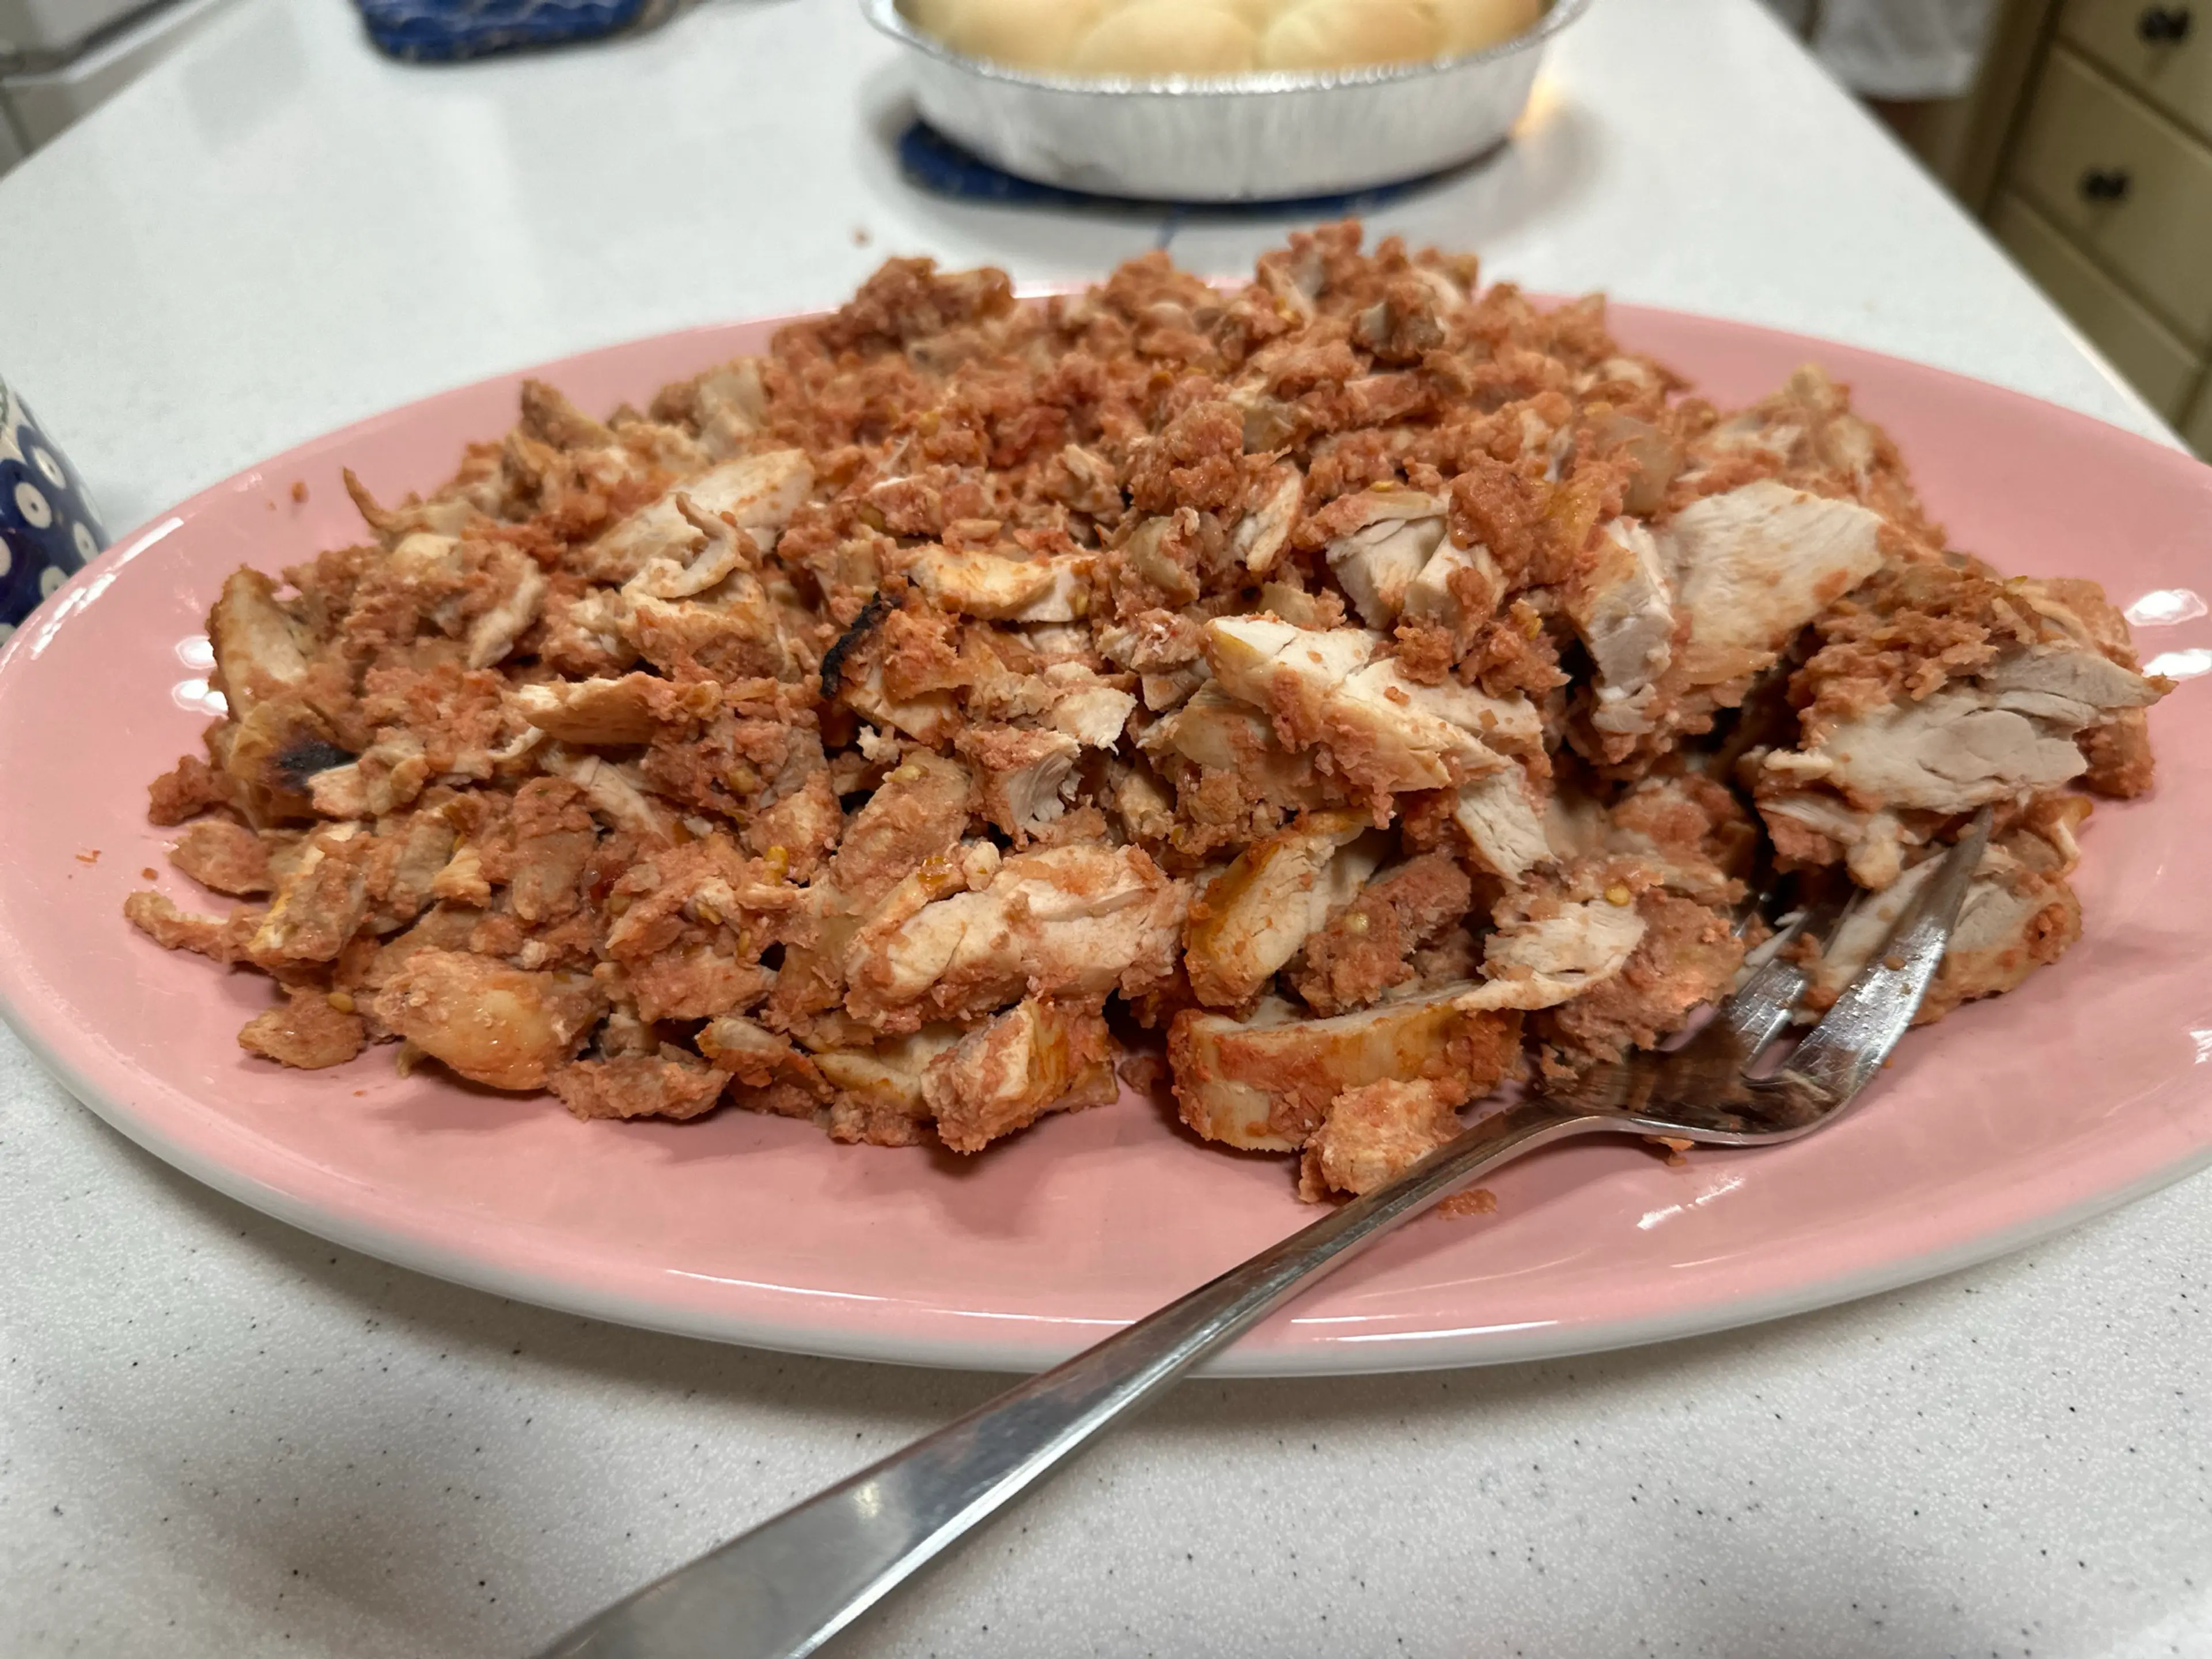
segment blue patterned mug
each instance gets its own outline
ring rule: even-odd
[[[106,545],[106,537],[77,477],[5,382],[0,380],[0,641],[3,641],[33,610]]]

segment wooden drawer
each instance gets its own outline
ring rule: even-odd
[[[2212,383],[2208,383],[2197,398],[2195,409],[2180,429],[2180,434],[2200,458],[2212,461]]]
[[[2059,25],[2061,35],[2128,87],[2202,136],[2212,137],[2212,0],[2067,0]]]
[[[2015,195],[2002,197],[1990,220],[1992,230],[2021,266],[2149,404],[2170,422],[2179,420],[2198,376],[2199,360],[2183,342],[2075,247],[2033,207]]]
[[[2197,377],[2199,359],[2181,339],[2065,239],[2033,205],[2009,193],[2000,200],[1990,219],[1991,228],[2016,260],[2143,398],[2170,422],[2179,418]]]
[[[2013,166],[2010,181],[2074,240],[2142,296],[2185,339],[2199,346],[2212,339],[2212,153],[2062,46],[2051,51]]]

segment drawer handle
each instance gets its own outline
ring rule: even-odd
[[[2123,168],[2092,168],[2083,173],[2079,183],[2080,192],[2084,198],[2091,202],[2116,203],[2124,200],[2130,192],[2131,182],[2130,173]]]
[[[2187,7],[2155,5],[2144,9],[2137,21],[2138,37],[2147,44],[2175,44],[2185,40],[2191,33],[2193,21],[2191,11]]]

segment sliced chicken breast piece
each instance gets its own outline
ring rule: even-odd
[[[570,1059],[605,1011],[604,999],[588,977],[576,975],[523,972],[495,960],[464,952],[425,949],[412,953],[377,993],[374,1012],[383,1024],[467,1079],[499,1089],[523,1091],[543,1088],[555,1067]]]
[[[1462,1128],[1456,1109],[1468,1096],[1449,1079],[1386,1079],[1347,1091],[1333,1102],[1323,1121],[1307,1139],[1301,1163],[1299,1196],[1309,1202],[1322,1202],[1332,1191],[1361,1194],[1382,1185],[1455,1138]]]
[[[1328,696],[1323,707],[1323,740],[1344,775],[1364,786],[1388,793],[1447,787],[1462,779],[1498,770],[1509,763],[1483,740],[1482,729],[1496,736],[1521,723],[1510,706],[1501,720],[1498,702],[1455,683],[1433,687],[1410,681],[1387,659],[1355,672]]]
[[[594,574],[605,580],[627,581],[658,557],[687,567],[705,538],[678,504],[678,497],[688,496],[696,513],[716,519],[726,514],[750,536],[763,554],[770,552],[797,508],[811,494],[814,480],[811,463],[803,450],[770,451],[726,461],[670,490],[608,531],[591,549]]]
[[[1517,883],[1529,870],[1553,857],[1544,817],[1534,798],[1527,775],[1518,765],[1507,765],[1460,787],[1455,798],[1452,817],[1482,866],[1510,883]]]
[[[1242,852],[1193,902],[1184,941],[1185,964],[1194,993],[1202,1004],[1234,1007],[1249,1000],[1295,956],[1309,937],[1325,926],[1333,910],[1351,901],[1382,862],[1389,841],[1361,814],[1338,811],[1310,813]]]
[[[2032,644],[2012,643],[1969,676],[1945,678],[1946,665],[1929,663],[1935,689],[1908,701],[1905,695],[1810,726],[1812,742],[1765,755],[1756,790],[1763,797],[1791,797],[1789,816],[1808,818],[1801,790],[1820,784],[1839,793],[1856,812],[1913,808],[1959,813],[1990,801],[2046,792],[2090,770],[2093,746],[2083,737],[2136,717],[2163,694],[2163,686],[2118,659],[2069,611],[2065,623]],[[2025,604],[2048,619],[2064,608],[2025,585],[2008,586],[1993,603],[2014,613]]]
[[[1488,548],[1480,544],[1462,549],[1447,538],[1441,543],[1405,591],[1402,611],[1405,619],[1441,625],[1462,637],[1468,636],[1494,615],[1505,592],[1505,580]]]
[[[1100,680],[1089,668],[1079,664],[1055,664],[1046,670],[1045,678],[1051,688],[1052,701],[1042,718],[1054,730],[1073,738],[1086,748],[1111,749],[1118,743],[1136,706],[1137,698],[1129,692]]]
[[[1227,693],[1272,714],[1279,731],[1293,746],[1303,746],[1321,738],[1324,708],[1330,696],[1352,674],[1372,660],[1383,642],[1380,636],[1360,629],[1304,629],[1268,617],[1231,617],[1214,619],[1206,625],[1203,651],[1218,682]]]
[[[1990,848],[1968,887],[1944,963],[1914,1024],[1932,1024],[1968,1000],[2017,988],[2037,967],[2056,961],[2081,935],[2081,906],[2064,875],[2064,863],[2050,861],[2051,844],[2031,833],[2017,832]],[[1942,860],[1933,854],[1908,868],[1887,890],[1861,899],[1831,937],[1813,969],[1807,1004],[1815,1009],[1827,1007],[1881,947],[1901,915],[1932,877]]]
[[[1887,704],[1857,720],[1838,724],[1820,746],[1784,763],[1769,756],[1767,768],[1794,778],[1822,780],[1863,806],[1960,811],[2024,792],[2043,792],[2062,785],[2086,770],[2087,763],[2073,737],[2075,729],[1995,704],[1997,700],[1970,688],[1945,689],[1915,704]]]
[[[913,1011],[945,1018],[969,1016],[1032,993],[1080,999],[1141,989],[1167,978],[1176,958],[1189,895],[1184,884],[1164,875],[1139,848],[1077,845],[1008,856],[979,890],[961,891],[925,904],[899,925],[858,937],[846,960],[849,1012],[875,1024],[896,1025]]]
[[[910,577],[945,609],[981,619],[1028,623],[1068,623],[1088,614],[1090,556],[1066,556],[1040,560],[1019,560],[989,552],[955,551],[939,548],[923,552],[909,568]]]
[[[1304,478],[1296,465],[1286,464],[1275,467],[1255,483],[1248,500],[1247,510],[1232,532],[1232,547],[1255,577],[1266,575],[1273,567],[1297,519],[1303,501]]]
[[[1286,1000],[1269,1000],[1246,1019],[1187,1009],[1175,1018],[1168,1042],[1174,1087],[1184,1122],[1204,1138],[1254,1150],[1291,1151],[1298,1148],[1323,1121],[1333,1101],[1346,1091],[1386,1079],[1450,1079],[1474,1098],[1494,1089],[1518,1057],[1520,1018],[1517,1013],[1472,1011],[1461,1006],[1473,985],[1455,981],[1330,1018],[1308,1018]]]
[[[623,585],[622,592],[633,600],[641,596],[671,601],[697,597],[753,565],[754,544],[726,519],[702,512],[689,492],[678,491],[672,498],[678,514],[698,533],[695,545],[688,548],[672,545],[668,551],[654,555]]]
[[[1020,847],[1063,816],[1074,783],[1074,767],[1083,748],[1077,739],[1060,732],[1000,726],[968,727],[956,740],[957,750],[969,760],[976,775],[976,805],[982,815]]]
[[[1417,490],[1370,490],[1353,499],[1358,515],[1352,527],[1327,544],[1326,556],[1330,568],[1370,629],[1387,631],[1396,625],[1409,591],[1446,538],[1445,502]]]
[[[1720,685],[1771,665],[1792,637],[1826,605],[1871,575],[1882,562],[1877,539],[1880,515],[1856,502],[1818,496],[1766,479],[1692,502],[1658,532],[1658,548],[1689,622],[1689,637],[1679,658],[1686,681],[1692,686]]]
[[[1676,617],[1674,590],[1652,532],[1635,520],[1620,518],[1602,527],[1596,541],[1597,562],[1569,592],[1568,611],[1596,668],[1595,725],[1600,732],[1638,736],[1653,730],[1652,708],[1661,678],[1673,661]]]
[[[1097,1011],[1031,997],[971,1031],[927,1065],[921,1079],[921,1093],[945,1146],[971,1155],[994,1139],[1021,1130],[1048,1113],[1112,1103],[1119,1092],[1111,1062],[1114,1044],[1105,1020]]]
[[[471,623],[465,641],[466,662],[471,670],[487,668],[504,659],[540,615],[550,584],[537,561],[514,548],[498,548],[486,559],[484,571],[499,597]]]
[[[1267,618],[1232,617],[1207,623],[1206,650],[1219,684],[1230,694],[1271,714],[1278,735],[1294,748],[1316,743],[1328,746],[1340,774],[1365,788],[1381,793],[1443,787],[1499,769],[1504,754],[1530,749],[1542,743],[1540,716],[1525,697],[1498,699],[1455,682],[1430,686],[1407,678],[1392,659],[1376,659],[1380,637],[1361,629],[1307,630]]]
[[[869,1048],[828,1049],[811,1056],[822,1078],[835,1088],[872,1104],[892,1108],[915,1118],[925,1119],[930,1115],[923,1097],[923,1077],[931,1062],[956,1045],[966,1034],[959,1026],[945,1023],[927,1025],[915,1032],[883,1041]]]
[[[1549,900],[1540,911],[1517,897],[1500,905],[1499,927],[1486,941],[1484,965],[1486,981],[1459,999],[1461,1006],[1470,1010],[1541,1009],[1563,1004],[1619,974],[1644,935],[1646,925],[1633,904],[1603,897],[1581,902]]]
[[[310,667],[302,632],[275,599],[276,583],[258,571],[241,568],[228,577],[209,618],[209,634],[216,661],[217,688],[227,696],[232,715],[242,717],[262,700],[299,687],[307,679]],[[443,548],[455,546],[451,538],[435,538]]]
[[[514,703],[532,726],[562,742],[586,745],[625,745],[647,743],[664,732],[678,732],[712,715],[720,705],[720,689],[712,682],[674,683],[656,676],[634,673],[622,677],[527,683],[514,688]]]
[[[1328,798],[1310,752],[1292,753],[1276,738],[1272,721],[1261,711],[1230,696],[1212,682],[1201,687],[1181,706],[1146,729],[1137,739],[1139,748],[1164,766],[1175,756],[1207,770],[1234,774],[1255,794],[1288,807],[1318,808]]]
[[[1788,847],[1787,826],[1776,824],[1777,818],[1800,825],[1834,842],[1843,852],[1848,871],[1856,884],[1875,891],[1886,889],[1899,877],[1907,843],[1904,825],[1896,814],[1887,810],[1861,811],[1833,794],[1800,791],[1761,799],[1758,805],[1790,856],[1799,856]]]

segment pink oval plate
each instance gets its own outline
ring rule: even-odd
[[[150,867],[182,903],[193,900],[143,815],[146,782],[198,744],[204,606],[236,563],[274,568],[360,535],[338,474],[349,464],[386,500],[444,477],[466,443],[507,428],[517,375],[445,393],[307,444],[166,513],[77,575],[0,654],[0,1010],[77,1097],[155,1153],[232,1196],[337,1243],[489,1291],[634,1324],[818,1354],[1001,1369],[1040,1367],[1181,1293],[1313,1217],[1293,1199],[1290,1163],[1200,1146],[1150,1099],[1054,1120],[979,1158],[836,1146],[806,1125],[732,1111],[692,1125],[577,1123],[549,1098],[509,1098],[393,1072],[388,1048],[332,1073],[289,1073],[243,1054],[234,1033],[272,994],[265,980],[162,951],[125,927],[118,907]],[[1858,1297],[1989,1257],[2184,1175],[2212,1158],[2212,980],[2204,971],[2212,885],[2186,851],[2212,813],[2206,698],[2188,683],[2154,713],[2162,781],[2148,801],[2097,808],[2080,878],[2087,935],[2059,967],[1907,1042],[1890,1075],[1852,1118],[1808,1142],[1759,1152],[1698,1151],[1676,1168],[1631,1144],[1585,1144],[1543,1153],[1500,1174],[1493,1216],[1420,1219],[1245,1340],[1218,1369],[1258,1374],[1433,1367],[1586,1351],[1711,1330]],[[2190,588],[2212,592],[2212,469],[2078,415],[1929,368],[1774,331],[1624,306],[1615,326],[1722,403],[1750,401],[1817,358],[1893,431],[1954,540],[2021,574],[2093,574],[2142,620],[2144,653],[2179,677],[2212,667],[2212,625]],[[599,410],[765,343],[768,320],[696,331],[584,355],[536,371]]]

